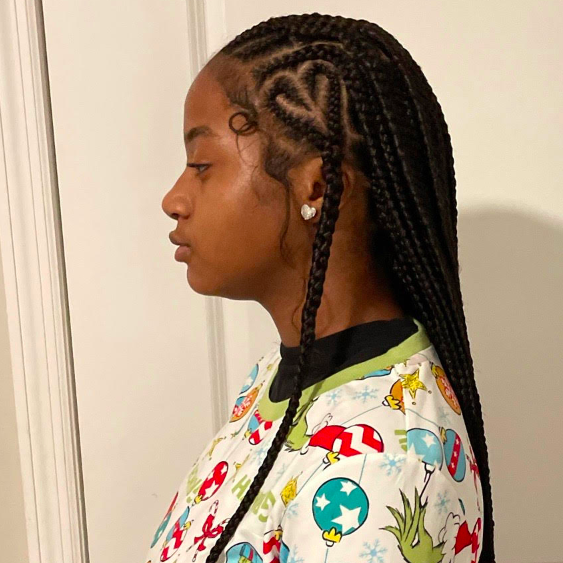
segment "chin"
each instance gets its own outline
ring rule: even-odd
[[[201,295],[219,297],[232,300],[253,300],[254,296],[248,294],[248,291],[240,291],[241,287],[235,284],[230,280],[221,277],[213,276],[203,277],[196,275],[194,270],[188,267],[187,276],[188,283],[192,290]]]
[[[193,270],[190,266],[188,266],[187,273],[187,280],[190,287],[193,291],[199,294],[206,296],[216,296],[221,297],[223,296],[218,285],[216,284],[212,284],[208,278],[197,276]]]

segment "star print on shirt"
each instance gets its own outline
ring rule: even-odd
[[[345,534],[352,529],[356,529],[359,525],[359,514],[361,510],[361,506],[354,509],[349,509],[342,505],[340,505],[341,514],[339,517],[332,519],[333,522],[341,525],[342,529],[342,533]]]
[[[342,483],[341,487],[341,491],[346,493],[348,496],[355,488],[356,490],[356,485],[355,485],[350,481],[346,481]]]
[[[417,398],[416,397],[416,390],[420,389],[427,390],[427,388],[424,384],[419,378],[419,370],[417,369],[414,373],[410,374],[399,374],[402,380],[402,387],[408,389],[413,399]]]
[[[326,498],[325,494],[321,494],[323,495],[316,497],[316,506],[323,510],[331,502]]]

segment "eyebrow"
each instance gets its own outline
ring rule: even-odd
[[[187,132],[184,133],[184,141],[187,145],[197,137],[202,136],[207,136],[216,137],[218,134],[214,133],[210,127],[205,125],[197,126],[192,128]]]

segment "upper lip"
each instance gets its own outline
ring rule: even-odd
[[[179,246],[189,246],[189,244],[187,241],[183,241],[176,237],[176,236],[175,232],[170,232],[169,234],[169,238],[172,243]]]

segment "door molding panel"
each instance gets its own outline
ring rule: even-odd
[[[5,285],[9,334],[30,563],[56,561],[87,563],[88,555],[72,356],[71,339],[66,292],[64,258],[58,200],[55,153],[53,148],[48,77],[41,6],[32,0],[0,4],[0,34],[4,39],[0,55],[0,212],[0,238]]]

